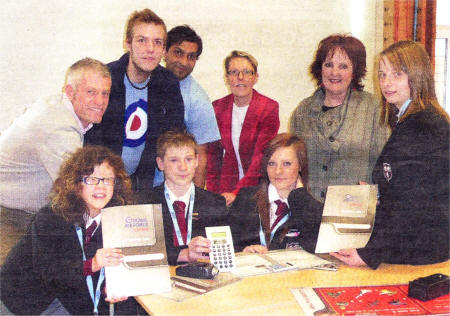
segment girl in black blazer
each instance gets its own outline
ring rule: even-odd
[[[51,192],[51,204],[38,212],[26,234],[10,252],[1,271],[1,299],[8,309],[15,314],[41,314],[56,298],[71,315],[93,315],[97,310],[100,315],[109,315],[109,308],[107,302],[115,303],[128,298],[105,298],[103,276],[103,267],[117,265],[123,257],[120,250],[103,248],[100,219],[100,211],[103,207],[128,204],[131,202],[131,182],[125,171],[121,158],[105,148],[97,146],[88,146],[78,150],[67,160],[62,165]],[[115,311],[121,314],[136,314],[135,302],[131,299],[118,305]],[[99,302],[95,305],[90,294],[102,293]],[[92,291],[88,288],[92,285]]]
[[[400,264],[429,264],[448,260],[449,256],[449,116],[440,106],[435,95],[432,69],[427,52],[420,44],[410,41],[401,41],[390,46],[378,56],[378,90],[382,95],[382,124],[390,124],[393,128],[392,134],[380,155],[372,174],[374,183],[378,184],[379,197],[373,233],[366,247],[358,249],[345,249],[332,254],[349,265],[377,267],[382,262]]]
[[[247,252],[265,253],[270,249],[278,249],[298,245],[299,234],[294,216],[289,209],[288,202],[288,197],[291,191],[307,185],[307,160],[305,144],[299,137],[287,133],[283,133],[278,135],[268,143],[263,152],[262,165],[261,171],[263,175],[259,185],[241,189],[230,209],[230,218],[235,250]],[[290,245],[286,244],[287,240],[286,236],[290,236],[289,241]]]

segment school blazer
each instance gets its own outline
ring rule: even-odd
[[[239,142],[239,153],[241,160],[244,173],[244,177],[239,181],[238,163],[232,142],[231,128],[232,124],[232,113],[234,96],[231,94],[213,102],[214,109],[221,137],[222,140],[208,144],[208,153],[206,185],[208,190],[219,193],[230,192],[237,194],[240,188],[247,186],[252,186],[258,184],[260,173],[262,154],[263,148],[273,137],[277,135],[280,124],[279,119],[279,106],[277,102],[253,90],[253,95],[243,124]]]
[[[228,225],[226,220],[228,211],[227,210],[224,198],[218,194],[204,190],[195,186],[195,192],[192,225],[192,238],[199,236],[206,236],[205,227],[212,226],[219,226]],[[173,231],[174,227],[164,195],[164,183],[152,190],[145,190],[139,193],[138,198],[139,202],[143,204],[162,204],[163,223],[164,227],[165,241],[168,260],[169,265],[178,265],[177,260],[179,253],[182,249],[187,248],[187,246],[174,246],[173,237]]]
[[[409,115],[393,129],[392,134],[379,157],[372,174],[374,183],[378,185],[379,197],[375,219],[375,223],[371,237],[366,246],[357,250],[360,257],[367,265],[375,269],[381,263],[422,265],[445,261],[450,258],[449,249],[449,156],[449,124],[445,118],[429,110],[425,110]]]
[[[240,252],[247,246],[261,244],[260,239],[260,216],[256,209],[256,200],[255,195],[258,190],[259,186],[254,186],[252,187],[246,187],[241,189],[238,194],[230,209],[230,213],[229,217],[231,222],[231,228],[234,247],[236,252]],[[285,234],[289,229],[298,227],[297,223],[292,220],[297,218],[293,216],[291,211],[291,217],[281,226],[277,229],[271,242],[267,243],[269,250],[274,250],[286,248]],[[270,236],[269,229],[265,229],[266,239],[268,234]],[[270,217],[269,212],[265,215]],[[267,217],[267,222],[270,222],[269,218]]]
[[[93,306],[83,272],[83,265],[82,252],[74,225],[67,223],[63,218],[52,211],[50,206],[46,206],[38,212],[25,235],[11,251],[2,267],[1,274],[1,297],[4,304],[15,314],[41,314],[54,299],[58,298],[67,310],[72,314],[92,314]],[[101,225],[95,232],[89,244],[85,250],[87,258],[92,258],[98,249],[102,247]],[[100,314],[108,314],[108,307],[102,294],[98,307]]]

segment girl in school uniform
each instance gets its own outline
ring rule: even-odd
[[[375,269],[381,263],[408,264],[429,264],[449,260],[449,116],[438,103],[435,93],[432,69],[427,52],[421,45],[412,41],[401,41],[392,45],[380,53],[378,60],[378,91],[382,96],[382,123],[387,125],[391,122],[393,129],[392,134],[381,152],[372,174],[374,183],[378,184],[379,198],[373,232],[367,246],[359,249],[345,249],[331,254],[348,264],[355,266],[369,266]]]
[[[104,267],[118,265],[123,257],[120,249],[103,249],[100,210],[105,207],[128,204],[132,201],[131,182],[125,171],[121,158],[104,147],[96,146],[87,146],[78,150],[65,161],[59,170],[59,177],[55,180],[50,197],[51,203],[37,213],[26,234],[10,252],[1,271],[1,299],[5,306],[14,314],[39,314],[44,313],[82,315],[90,315],[94,314],[109,315],[109,303],[125,302],[117,304],[116,313],[123,314],[136,314],[136,307],[134,299],[106,297],[104,290]],[[53,308],[53,312],[49,312],[49,306]]]
[[[296,221],[297,216],[290,211],[288,197],[294,189],[304,195],[309,202],[318,203],[307,191],[308,167],[306,155],[306,147],[302,139],[292,134],[283,133],[278,135],[268,143],[263,152],[261,172],[263,176],[258,186],[246,187],[240,190],[230,210],[230,219],[235,249],[237,251],[264,253],[268,250],[299,246],[299,234]]]

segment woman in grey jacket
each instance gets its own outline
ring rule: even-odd
[[[309,166],[309,183],[312,195],[318,200],[324,202],[328,185],[357,184],[361,181],[371,183],[371,172],[378,157],[389,135],[389,128],[379,123],[379,112],[378,101],[373,95],[363,91],[362,79],[366,72],[366,54],[364,45],[354,37],[342,35],[332,35],[320,41],[314,61],[310,67],[310,72],[316,80],[318,88],[314,94],[302,101],[292,114],[290,120],[290,131],[304,139],[307,145],[307,151]]]

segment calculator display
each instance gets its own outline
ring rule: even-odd
[[[219,238],[226,238],[226,232],[213,232],[211,235],[214,239]]]

